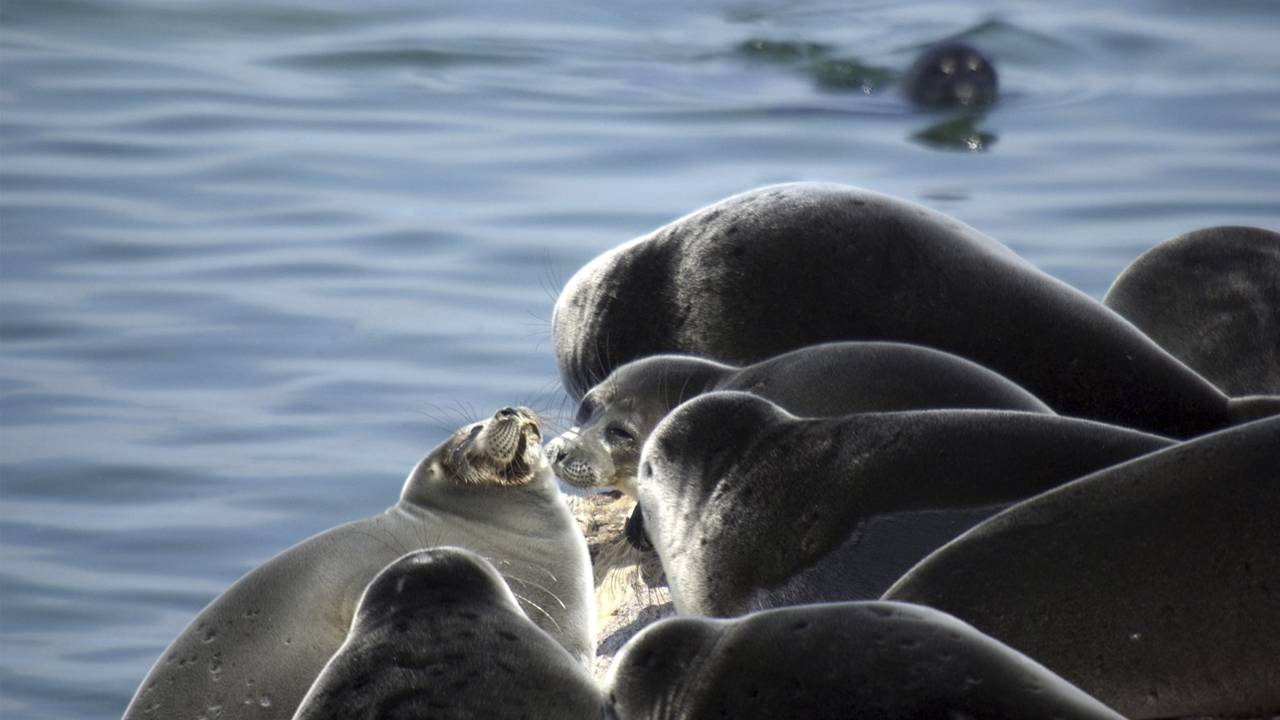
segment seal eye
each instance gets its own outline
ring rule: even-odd
[[[594,413],[595,409],[595,403],[589,398],[584,398],[579,407],[574,420],[574,425],[579,426],[585,425]]]
[[[611,441],[620,442],[633,442],[635,438],[630,432],[620,426],[612,425],[606,428],[606,435]]]

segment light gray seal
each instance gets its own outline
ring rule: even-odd
[[[800,183],[767,187],[730,197],[598,256],[572,276],[558,298],[553,315],[553,343],[563,383],[575,401],[620,365],[650,355],[681,352],[736,365],[750,364],[801,347],[838,340],[886,340],[928,346],[964,357],[1007,377],[1061,413],[1177,437],[1189,437],[1280,410],[1280,400],[1267,407],[1241,407],[1100,303],[1033,267],[998,242],[946,216],[913,203],[854,188],[830,184]]]
[[[619,718],[627,720],[670,720],[700,718],[843,720],[851,719],[1027,720],[1033,718],[1057,718],[1061,720],[1121,720],[1121,716],[1024,655],[943,613],[903,603],[870,602],[829,604],[765,611],[732,621],[674,617],[649,626],[630,641],[611,670],[606,686]]]
[[[595,644],[591,572],[586,545],[558,490],[539,443],[541,436],[536,417],[526,408],[503,408],[491,420],[462,427],[417,464],[406,481],[399,502],[380,515],[333,528],[289,548],[241,578],[205,608],[161,655],[126,709],[125,719],[194,717],[221,712],[224,718],[288,718],[325,664],[346,638],[360,594],[379,571],[408,551],[442,545],[464,546],[491,561],[507,580],[526,614],[588,668]]]
[[[1025,653],[1132,719],[1198,716],[1269,717],[1280,714],[1280,470],[1280,417],[1222,431],[1101,471],[1020,504],[978,526],[914,567],[884,598],[926,604],[952,614]]]
[[[634,481],[641,446],[657,423],[679,404],[704,393],[725,390],[745,391],[765,398],[800,417],[832,417],[862,412],[950,408],[1003,409],[1053,413],[1045,404],[1009,380],[974,363],[938,350],[897,343],[873,342],[839,342],[799,349],[746,367],[738,367],[690,356],[664,355],[636,360],[620,367],[582,397],[572,427],[547,445],[553,471],[564,485],[577,490],[619,489],[635,497]]]
[[[929,553],[1003,507],[1105,467],[1173,444],[1167,439],[1089,421],[1032,413],[986,410],[949,410],[870,413],[827,419],[797,419],[766,400],[746,393],[721,392],[704,395],[680,406],[656,427],[642,451],[637,487],[647,529],[665,570],[677,612],[728,617],[763,608],[827,601],[877,598],[901,575]]]
[[[501,575],[485,559],[464,549],[448,547],[415,551],[395,561],[376,576],[361,597],[349,635],[303,699],[293,720],[350,720],[354,718],[519,718],[579,720],[604,717],[604,696],[580,662],[527,617]]]
[[[1187,233],[1155,246],[1133,261],[1115,280],[1105,297],[1103,303],[1127,319],[1169,352],[1229,394],[1239,396],[1258,394],[1280,395],[1280,234],[1260,227],[1209,227]]]

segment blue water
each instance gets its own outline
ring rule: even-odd
[[[0,714],[7,718],[117,718],[154,659],[197,610],[248,569],[305,536],[391,505],[411,465],[459,423],[517,401],[557,416],[564,404],[548,343],[550,310],[560,283],[594,254],[718,198],[765,183],[806,179],[851,183],[925,203],[986,231],[1046,270],[1097,296],[1141,250],[1183,231],[1224,222],[1280,227],[1280,8],[1274,2],[987,2],[962,10],[949,3],[762,0],[628,3],[276,0],[4,0],[0,21]],[[995,58],[1004,97],[986,116],[967,120],[909,109],[886,79],[905,68],[924,43],[961,36]],[[822,45],[820,56],[873,70],[864,86],[836,90],[816,82],[812,56],[744,50],[748,40]]]

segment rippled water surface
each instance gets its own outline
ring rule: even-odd
[[[990,2],[967,11],[942,3],[792,1],[603,3],[337,2],[326,0],[4,0],[0,23],[0,714],[7,718],[117,718],[151,663],[195,612],[246,570],[311,533],[385,509],[413,464],[460,422],[517,401],[557,414],[563,402],[548,344],[550,307],[559,284],[594,254],[718,198],[762,184],[811,178],[855,184],[926,203],[997,237],[1044,269],[1095,295],[1142,249],[1181,232],[1216,223],[1280,226],[1280,15],[1274,2]],[[959,118],[909,109],[892,85],[923,44],[958,35],[991,53],[1001,75],[1003,100],[982,118]]]

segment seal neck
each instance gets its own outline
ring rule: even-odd
[[[443,515],[501,528],[516,533],[542,536],[546,534],[547,503],[560,500],[548,467],[537,469],[529,482],[518,486],[476,485],[459,483],[449,478],[432,458],[428,457],[420,462],[409,475],[394,509],[414,517]]]

